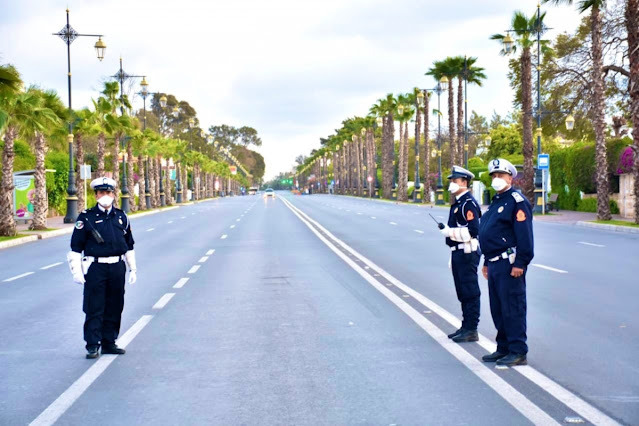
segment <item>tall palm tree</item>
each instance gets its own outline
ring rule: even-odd
[[[534,179],[533,156],[533,115],[532,106],[533,102],[532,97],[532,62],[531,49],[536,44],[537,24],[537,16],[529,17],[517,10],[512,17],[511,28],[515,35],[515,45],[509,53],[504,47],[501,51],[501,55],[507,55],[511,53],[516,53],[517,47],[521,47],[521,54],[519,59],[521,71],[523,122],[523,150],[524,163],[523,172],[522,189],[526,197],[532,202],[534,202]],[[503,42],[505,35],[501,34],[494,34],[491,39]],[[543,32],[543,24],[545,13],[541,15],[540,24]]]
[[[414,94],[408,93],[409,94],[399,95],[397,100],[398,104],[402,106],[400,115],[400,108],[397,109],[397,118],[400,124],[399,166],[398,171],[399,176],[398,180],[397,197],[399,201],[407,201],[408,167],[408,156],[409,152],[408,139],[408,123],[415,111],[411,105],[416,102],[416,98]]]
[[[483,68],[475,66],[477,59],[476,57],[469,57],[459,56],[455,58],[458,65],[458,75],[457,73],[458,85],[457,114],[457,122],[458,136],[457,140],[458,164],[463,164],[466,147],[465,147],[464,104],[464,88],[463,84],[465,78],[467,83],[474,84],[481,86],[486,77]]]
[[[444,76],[448,78],[449,82],[448,89],[448,110],[450,158],[449,161],[450,168],[455,163],[458,157],[458,152],[456,140],[454,105],[454,90],[452,81],[457,75],[459,71],[458,62],[454,57],[448,57],[442,61],[438,61],[434,62],[433,67],[427,71],[426,75],[433,76],[438,82]]]
[[[34,172],[35,188],[35,196],[33,202],[34,210],[33,219],[29,229],[39,230],[43,230],[47,228],[47,214],[48,208],[46,186],[45,166],[46,144],[46,138],[59,132],[55,131],[61,129],[60,124],[64,122],[68,115],[68,111],[58,96],[55,91],[42,91],[34,87],[28,89],[40,98],[40,108],[36,109],[31,117],[23,123],[23,132],[28,140],[33,140],[33,145],[36,163]]]
[[[424,189],[423,194],[423,202],[429,202],[430,191],[431,187],[430,182],[430,159],[431,155],[430,142],[430,128],[429,124],[430,112],[430,98],[431,92],[424,90],[424,107],[423,111],[424,121],[424,139],[423,162]]]
[[[608,220],[612,218],[609,205],[609,190],[607,156],[605,137],[605,86],[603,68],[602,23],[601,11],[606,5],[606,0],[578,0],[578,9],[582,13],[590,9],[591,44],[593,92],[592,107],[595,136],[597,197],[597,216],[599,220]],[[544,4],[549,2],[558,5],[565,4],[572,5],[574,0],[544,0]]]
[[[74,120],[74,134],[75,152],[76,182],[82,182],[80,174],[80,170],[85,161],[84,146],[83,142],[85,136],[93,136],[100,133],[100,128],[94,111],[85,108],[76,112]],[[81,211],[85,209],[84,190],[77,190],[78,208]]]
[[[634,159],[634,184],[635,206],[635,223],[639,224],[639,0],[626,0],[625,23],[628,39],[630,72],[629,87],[631,102],[630,114],[633,126],[633,136],[635,152]]]
[[[376,104],[371,107],[370,112],[383,118],[382,147],[381,146],[382,157],[381,161],[382,165],[382,196],[385,198],[391,198],[392,194],[392,186],[394,174],[394,112],[396,105],[396,100],[392,94],[388,94],[385,98],[379,99]]]

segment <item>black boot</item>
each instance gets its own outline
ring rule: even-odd
[[[89,359],[95,359],[99,357],[99,347],[95,346],[97,347],[93,347],[87,348],[87,353],[86,358]]]
[[[459,328],[454,332],[450,334],[448,334],[447,338],[451,339],[458,335],[462,332],[463,332],[463,328]]]
[[[478,338],[478,334],[477,330],[463,330],[461,333],[452,338],[453,341],[457,343],[466,342],[475,342],[479,340]]]
[[[508,355],[496,361],[496,364],[500,366],[506,366],[510,367],[520,365],[527,365],[527,359],[526,354],[521,354],[509,353]]]
[[[494,353],[482,356],[482,360],[485,362],[495,362],[502,358],[503,358],[508,354],[506,354],[496,351]]]
[[[120,348],[114,343],[110,344],[107,344],[102,346],[102,354],[109,354],[122,355],[126,353],[125,349]]]

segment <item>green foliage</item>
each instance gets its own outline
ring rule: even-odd
[[[521,154],[523,145],[522,141],[521,130],[518,125],[512,124],[508,126],[501,125],[490,131],[491,141],[488,151],[488,155],[489,159],[498,158],[504,158],[507,156],[515,154]]]
[[[577,207],[577,211],[585,212],[589,212],[596,213],[597,211],[597,198],[585,198],[578,201]],[[609,200],[609,204],[610,208],[612,214],[619,214],[620,212],[618,205],[615,200]]]
[[[66,191],[68,184],[68,172],[69,166],[68,153],[52,151],[45,157],[45,165],[47,169],[56,169],[55,173],[47,173],[46,180],[47,191],[50,211],[54,210],[60,215],[66,215]]]

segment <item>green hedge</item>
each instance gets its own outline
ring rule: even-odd
[[[585,212],[589,212],[596,213],[597,211],[597,198],[587,198],[579,200],[577,207],[577,211]],[[619,214],[620,212],[618,205],[615,200],[609,200],[610,209],[612,214]]]

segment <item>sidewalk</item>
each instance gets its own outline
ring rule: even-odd
[[[639,233],[639,227],[632,227],[620,225],[599,223],[593,223],[593,221],[597,220],[597,213],[560,210],[558,213],[554,211],[550,214],[544,215],[535,215],[534,220],[543,222],[556,223],[580,226],[580,227],[600,229],[616,232],[631,233]],[[630,223],[634,223],[630,220],[619,215],[612,215],[612,221],[618,221]]]

